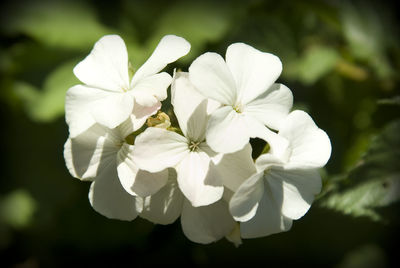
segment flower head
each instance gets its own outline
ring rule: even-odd
[[[274,150],[279,150],[285,146],[283,141],[275,136],[265,125],[273,129],[277,130],[291,108],[293,100],[291,91],[283,85],[274,83],[282,71],[282,65],[279,58],[271,54],[259,51],[248,45],[241,43],[236,43],[229,46],[226,53],[226,61],[218,54],[208,52],[198,57],[191,65],[189,69],[189,78],[199,92],[206,97],[219,102],[223,105],[211,114],[207,130],[206,139],[211,148],[217,152],[228,153],[240,150],[249,142],[249,137],[259,137],[268,141]]]
[[[277,156],[272,153],[263,154],[256,161],[257,172],[243,183],[234,194],[230,203],[230,210],[235,219],[241,222],[241,232],[243,237],[248,238],[263,236],[283,231],[289,230],[293,219],[298,219],[304,215],[310,207],[315,195],[321,191],[321,179],[317,169],[325,165],[330,156],[331,150],[330,140],[324,131],[318,128],[309,115],[302,111],[294,111],[283,121],[279,135],[287,139],[289,144],[285,154]]]
[[[210,205],[198,207],[194,207],[191,203],[182,193],[179,188],[176,176],[176,172],[173,169],[169,169],[169,176],[167,184],[159,191],[153,195],[140,199],[142,203],[142,210],[139,216],[152,222],[158,224],[171,224],[180,216],[181,225],[184,233],[191,241],[203,244],[214,242],[232,233],[236,225],[236,223],[229,211],[229,199],[232,194],[229,190],[225,189],[223,197],[218,201]]]
[[[250,175],[255,169],[251,159],[251,150],[249,146],[240,151],[233,157],[229,155],[223,157],[211,150],[205,140],[207,122],[209,116],[206,110],[214,110],[213,103],[209,105],[207,100],[197,93],[187,78],[187,74],[179,73],[173,83],[172,88],[173,93],[172,101],[177,119],[183,135],[160,128],[149,128],[137,137],[133,154],[134,160],[140,168],[152,172],[156,172],[171,167],[176,168],[178,185],[185,196],[195,207],[208,205],[217,201],[222,197],[224,189],[223,184],[225,180],[230,184],[237,184],[243,180],[243,171],[235,174],[225,171],[231,167],[235,170],[243,169],[245,174]],[[226,159],[249,159],[239,163]],[[192,98],[186,98],[189,94]]]
[[[138,169],[136,165],[132,160],[131,152],[134,147],[126,140],[132,132],[133,126],[132,120],[128,119],[116,128],[111,129],[96,123],[87,130],[76,137],[69,137],[64,147],[64,156],[66,163],[71,175],[82,180],[87,180],[92,181],[89,194],[89,199],[91,204],[96,211],[107,217],[125,220],[133,220],[141,210],[138,206],[136,196],[147,196],[153,194],[154,192],[149,191],[147,185],[151,183],[153,191],[157,191],[167,182],[167,170],[156,173],[151,173]]]
[[[173,78],[168,74],[160,71],[168,64],[188,53],[191,45],[182,38],[170,35],[164,37],[148,60],[135,73],[131,74],[126,47],[123,40],[117,34],[101,37],[89,55],[74,68],[74,73],[83,84],[69,88],[66,98],[66,120],[69,126],[70,135],[64,147],[64,158],[71,175],[82,180],[91,181],[89,200],[94,209],[106,217],[123,220],[132,220],[138,216],[159,224],[170,224],[180,217],[183,231],[190,240],[200,243],[210,243],[224,237],[237,244],[241,244],[241,238],[252,238],[289,230],[293,221],[305,215],[321,188],[321,180],[317,169],[325,165],[331,154],[330,140],[325,132],[318,128],[307,113],[300,111],[289,112],[292,106],[293,99],[291,91],[283,85],[275,83],[282,70],[282,64],[276,56],[262,52],[244,43],[235,43],[228,47],[225,59],[215,53],[206,53],[197,58],[190,66],[189,73],[176,72]],[[253,136],[267,140],[267,149],[254,163],[250,141]],[[177,120],[160,111],[162,101],[167,98],[167,89],[171,83],[171,102]],[[147,120],[147,130],[141,128]]]
[[[172,79],[168,73],[164,72],[159,73],[166,65],[187,54],[191,46],[185,39],[172,35],[168,35],[162,38],[156,49],[150,57],[137,71],[130,81],[128,66],[128,55],[124,41],[117,35],[109,35],[103,37],[97,42],[89,55],[74,68],[74,74],[85,85],[78,85],[69,89],[66,96],[66,120],[69,126],[71,136],[75,137],[97,122],[109,128],[114,128],[126,120],[133,114],[137,127],[143,125],[147,117],[160,108],[160,101],[164,100],[167,96],[166,90],[170,84]]]

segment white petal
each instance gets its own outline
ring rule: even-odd
[[[107,166],[99,173],[94,182],[92,182],[89,193],[89,200],[93,208],[99,213],[109,218],[113,219],[126,220],[130,221],[136,218],[141,209],[137,207],[135,197],[126,192],[120,183],[117,173],[116,161],[115,160]]]
[[[68,170],[70,171],[71,175],[82,180],[92,180],[98,172],[99,167],[104,166],[99,163],[108,163],[114,160],[118,151],[118,147],[114,145],[118,140],[112,135],[110,135],[110,130],[98,124],[95,124],[87,130],[74,138],[68,138],[68,139],[64,146],[64,156]]]
[[[139,216],[150,221],[156,224],[170,224],[174,222],[181,214],[183,207],[184,197],[180,190],[179,191],[178,184],[176,178],[176,173],[173,169],[169,169],[169,176],[167,184],[156,193],[152,195],[145,198],[144,201],[143,211]]]
[[[216,168],[219,174],[224,186],[235,192],[242,183],[252,175],[257,172],[252,158],[252,148],[250,144],[247,144],[243,149],[237,152],[229,154],[224,154],[221,159],[216,165]]]
[[[292,220],[287,218],[281,214],[281,208],[282,200],[276,200],[272,195],[272,191],[268,184],[264,184],[265,187],[264,192],[258,206],[255,216],[248,221],[240,223],[240,229],[242,238],[254,238],[261,237],[281,232],[286,231],[290,229],[292,225]]]
[[[301,168],[299,169],[314,168],[318,168],[324,166],[329,159],[331,152],[331,144],[329,138],[325,132],[317,127],[310,116],[305,112],[297,110],[290,113],[280,129],[279,134],[280,135],[286,138],[290,141],[290,146],[292,150],[289,162],[284,168],[290,169]]]
[[[187,201],[184,202],[181,218],[182,229],[185,235],[192,241],[198,243],[205,244],[217,241],[232,232],[235,226],[235,222],[229,212],[227,203],[222,198],[221,200],[208,206],[198,207],[194,207]]]
[[[255,164],[257,171],[263,171],[270,168],[271,167],[275,166],[282,167],[286,162],[284,161],[280,158],[271,153],[267,153],[259,156],[256,161]]]
[[[115,128],[120,133],[121,141],[124,141],[127,136],[128,136],[135,131],[135,127],[138,127],[134,124],[136,123],[133,116],[131,116]]]
[[[133,95],[136,102],[143,106],[148,107],[154,106],[157,103],[166,99],[167,97],[167,89],[171,83],[172,77],[168,74],[164,72],[148,76],[138,82],[129,93]]]
[[[173,35],[165,35],[161,40],[156,48],[150,57],[138,70],[134,75],[132,79],[132,85],[136,85],[138,82],[144,78],[157,73],[164,69],[167,64],[174,62],[180,58],[188,53],[190,49],[190,44],[183,38]]]
[[[283,201],[281,210],[283,215],[291,219],[298,219],[306,213],[310,207],[316,194],[320,192],[322,187],[320,175],[316,169],[308,170],[286,170],[272,169],[265,177],[270,186],[275,197],[275,199],[280,199],[279,195],[283,195]]]
[[[203,100],[196,108],[188,119],[187,124],[187,130],[186,137],[192,141],[197,142],[201,142],[205,140],[206,131],[208,119],[207,110],[207,100]]]
[[[226,153],[230,153],[238,151],[242,149],[249,141],[250,136],[248,132],[247,125],[243,115],[236,112],[233,108],[229,106],[225,106],[218,109],[212,114],[209,120],[206,134],[206,138],[207,142],[212,149],[217,152]]]
[[[91,113],[91,104],[99,99],[107,96],[107,92],[101,90],[80,85],[72,87],[66,92],[65,111],[66,121],[69,126],[70,137],[74,137],[82,133],[96,123]]]
[[[161,107],[161,103],[157,102],[154,106],[148,107],[143,106],[135,102],[133,111],[131,115],[131,118],[133,126],[133,132],[141,128],[145,123],[148,117],[149,117],[157,113],[157,112]]]
[[[207,98],[208,103],[207,104],[207,114],[210,115],[216,110],[221,107],[221,103],[220,103],[217,101],[209,98],[208,100]]]
[[[226,53],[226,62],[235,79],[239,94],[238,95],[238,99],[241,104],[246,104],[250,102],[267,90],[276,80],[280,76],[282,69],[282,64],[278,57],[269,53],[262,52],[248,45],[241,43],[236,43],[229,46]]]
[[[163,129],[150,127],[148,128],[142,133],[136,137],[133,152],[133,159],[139,168],[152,172],[158,172],[170,167],[175,167],[189,152],[188,144],[186,138],[174,132]]]
[[[284,119],[285,119],[293,105],[293,96],[291,91],[285,86],[281,84],[274,84],[264,93],[246,105],[243,112],[248,115],[253,117],[264,124],[273,129],[278,130]]]
[[[178,72],[175,75],[173,82],[171,86],[171,103],[174,107],[174,112],[177,118],[180,128],[185,136],[187,136],[187,127],[188,121],[191,116],[196,109],[205,99],[194,87],[188,78],[188,73]],[[202,126],[199,128],[204,128],[202,124],[207,124],[206,118],[207,114],[200,117]],[[201,115],[202,111],[197,114]],[[209,106],[207,102],[207,110]]]
[[[66,121],[69,126],[71,136],[74,137],[86,130],[96,122],[97,122],[110,128],[114,128],[127,119],[132,112],[133,106],[133,97],[125,93],[106,91],[85,86],[78,85],[71,88],[67,91],[65,108],[66,112]]]
[[[256,213],[260,201],[264,193],[264,187],[263,172],[253,175],[242,184],[234,194],[231,199],[229,205],[232,216],[238,221],[247,221],[254,217]]]
[[[113,128],[113,132],[117,132],[120,138],[120,141],[124,142],[126,137],[130,135],[142,127],[148,117],[156,113],[161,106],[160,102],[156,105],[152,107],[145,107],[138,105],[140,104],[135,103],[134,110],[134,114],[131,114],[128,118],[128,119],[123,122],[114,129]]]
[[[118,153],[117,161],[117,165],[118,176],[122,185],[126,191],[132,195],[136,196],[145,197],[151,195],[155,193],[159,190],[166,184],[168,177],[168,171],[164,170],[160,172],[155,173],[151,173],[143,170],[139,170],[137,166],[132,159],[132,153],[134,146],[125,143],[121,148]]]
[[[193,62],[189,68],[189,78],[196,88],[202,95],[215,100],[223,104],[230,105],[234,105],[236,100],[236,85],[231,73],[222,57],[215,53],[208,52],[200,56],[195,60]]]
[[[130,114],[132,113],[134,101],[132,96],[126,92],[122,93],[115,93],[109,92],[107,96],[103,98],[97,100],[91,104],[91,112],[93,117],[95,121],[110,128],[114,128],[129,118]]]
[[[89,86],[111,91],[122,92],[123,89],[129,89],[128,60],[127,50],[124,41],[117,35],[108,35],[103,37],[97,42],[89,55],[75,67],[73,71],[77,78],[85,84]]]
[[[194,207],[203,206],[211,204],[219,200],[223,194],[223,188],[222,183],[210,159],[206,153],[200,151],[198,152],[191,152],[180,162],[176,168],[178,184],[182,192]]]
[[[123,144],[123,145],[119,151],[117,157],[117,171],[119,180],[125,191],[134,196],[135,196],[139,195],[134,191],[133,185],[135,181],[138,170],[139,170],[136,165],[132,160],[130,153],[129,155],[130,147],[134,147],[131,145],[127,144]]]

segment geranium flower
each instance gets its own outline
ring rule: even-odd
[[[69,137],[64,146],[64,156],[68,170],[70,171],[71,175],[82,180],[93,181],[90,188],[89,195],[89,199],[92,206],[99,213],[109,218],[124,220],[133,220],[141,210],[141,208],[135,196],[145,196],[153,194],[153,192],[149,192],[146,184],[151,184],[155,192],[159,189],[167,182],[168,174],[166,170],[156,173],[151,173],[138,169],[135,163],[133,162],[131,152],[134,146],[127,142],[134,128],[133,120],[129,119],[114,129],[110,129],[97,123],[91,126],[88,130],[73,138]]]
[[[109,35],[103,37],[97,42],[89,55],[74,68],[74,74],[85,85],[78,85],[69,89],[66,95],[66,120],[69,126],[70,134],[73,138],[83,132],[97,122],[109,128],[115,128],[133,114],[133,120],[139,120],[134,124],[144,124],[141,119],[148,109],[147,116],[151,114],[155,108],[160,108],[160,101],[166,99],[167,95],[166,90],[170,84],[172,79],[168,73],[164,72],[158,73],[168,64],[175,61],[189,52],[190,44],[183,38],[172,35],[164,36],[151,56],[137,71],[130,80],[129,75],[127,50],[124,41],[117,35]]]
[[[294,111],[289,114],[280,127],[279,134],[290,142],[284,155],[278,157],[272,153],[263,154],[256,161],[257,172],[242,184],[234,194],[230,202],[230,210],[235,219],[241,221],[240,230],[243,238],[254,238],[288,230],[292,227],[292,220],[299,219],[308,211],[315,196],[321,189],[321,179],[317,169],[325,165],[330,157],[331,147],[329,138],[325,132],[317,127],[309,115],[302,111]]]
[[[217,201],[223,196],[224,184],[240,184],[246,177],[256,171],[251,156],[251,149],[250,144],[234,154],[221,156],[212,151],[205,141],[205,134],[208,118],[207,108],[210,112],[212,104],[208,105],[208,101],[195,91],[188,79],[186,74],[179,73],[172,85],[172,103],[183,135],[165,129],[155,128],[148,128],[136,138],[133,158],[139,168],[152,172],[157,172],[172,167],[176,169],[179,188],[194,207],[209,205]],[[192,97],[186,99],[188,95]]]
[[[192,241],[197,243],[206,244],[216,241],[230,234],[235,227],[236,223],[229,211],[229,199],[232,194],[228,189],[225,189],[223,198],[216,202],[210,205],[199,207],[193,207],[188,199],[186,199],[180,190],[176,178],[176,173],[173,169],[169,169],[169,175],[168,183],[156,193],[141,200],[143,202],[142,211],[139,216],[156,224],[172,224],[180,215],[182,229],[185,235]]]
[[[226,61],[218,54],[208,52],[198,57],[191,65],[189,69],[189,78],[199,92],[206,97],[220,102],[222,106],[211,114],[206,134],[206,140],[210,147],[217,152],[228,153],[240,150],[249,142],[249,137],[261,137],[270,143],[272,149],[276,151],[283,150],[286,145],[276,134],[264,126],[278,130],[282,121],[287,115],[292,106],[293,99],[291,91],[284,85],[274,83],[282,71],[282,64],[277,56],[259,51],[248,45],[241,43],[236,43],[229,46],[226,53]]]

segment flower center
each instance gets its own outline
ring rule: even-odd
[[[241,103],[238,103],[233,106],[231,107],[238,113],[242,113],[243,107]]]
[[[201,143],[199,142],[191,141],[188,145],[189,150],[192,152],[197,151],[199,147],[197,146]]]

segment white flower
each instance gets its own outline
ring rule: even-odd
[[[167,35],[162,39],[149,59],[139,68],[130,81],[129,77],[127,49],[123,40],[117,35],[109,35],[103,37],[97,42],[89,55],[74,68],[74,73],[79,80],[85,84],[75,86],[69,89],[66,95],[66,120],[70,129],[70,135],[74,137],[85,131],[96,122],[111,128],[115,128],[133,114],[136,125],[143,125],[145,118],[161,106],[160,101],[166,99],[167,95],[166,90],[171,82],[171,76],[165,72],[158,73],[168,64],[187,54],[190,49],[190,44],[183,38],[171,35]]]
[[[226,53],[226,63],[220,55],[213,53],[206,53],[198,57],[191,65],[189,69],[189,78],[202,95],[222,103],[220,108],[213,112],[209,121],[206,136],[207,142],[214,151],[225,153],[234,152],[243,148],[245,144],[249,142],[249,137],[260,137],[269,142],[273,150],[284,150],[285,146],[284,142],[265,126],[278,130],[282,121],[287,115],[292,106],[293,99],[291,91],[283,84],[273,84],[282,71],[282,65],[279,58],[271,54],[261,52],[243,43],[236,43],[229,46]]]
[[[176,178],[176,172],[172,169],[169,170],[170,175],[167,184],[158,192],[141,200],[143,203],[142,208],[141,217],[157,224],[171,224],[181,215],[181,223],[184,234],[193,242],[205,244],[213,242],[231,234],[237,224],[229,212],[228,202],[231,195],[229,190],[225,189],[223,198],[211,205],[199,207],[193,207],[188,199],[186,199],[180,190]]]
[[[321,179],[317,169],[325,165],[330,156],[331,146],[329,138],[324,131],[318,128],[307,113],[300,111],[294,111],[287,116],[280,129],[279,134],[290,142],[285,154],[279,157],[269,153],[261,155],[256,162],[258,172],[245,181],[235,193],[230,202],[230,210],[235,219],[242,222],[240,228],[242,237],[247,238],[258,237],[289,230],[292,224],[292,220],[298,219],[304,215],[310,207],[315,195],[321,191]]]
[[[228,186],[235,185],[240,185],[242,181],[255,171],[251,156],[251,145],[246,146],[240,151],[230,155],[218,155],[205,143],[205,132],[208,120],[207,107],[208,102],[201,95],[197,94],[187,78],[187,74],[179,73],[172,85],[172,101],[178,122],[184,136],[174,132],[158,128],[149,128],[136,138],[133,157],[139,168],[152,172],[157,172],[173,166],[176,170],[179,187],[185,196],[191,203],[195,207],[208,205],[217,201],[222,197],[224,189],[223,184]]]
[[[168,175],[166,170],[158,173],[151,173],[138,169],[135,163],[133,162],[131,152],[134,147],[126,142],[126,138],[131,134],[134,127],[132,121],[129,119],[113,130],[99,124],[95,124],[87,130],[74,138],[69,137],[64,147],[64,156],[66,163],[71,175],[82,180],[86,180],[93,181],[90,188],[89,197],[90,202],[94,209],[101,214],[109,218],[124,220],[133,220],[137,216],[141,209],[137,202],[136,195],[141,196],[146,196],[154,193],[148,191],[147,185],[151,184],[155,192],[159,189],[167,182]]]

